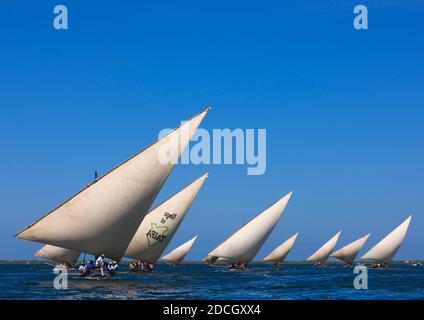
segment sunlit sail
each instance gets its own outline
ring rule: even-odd
[[[338,241],[342,231],[340,231],[331,239],[326,243],[315,253],[306,260],[309,261],[314,262],[318,265],[320,265],[325,264],[336,245]]]
[[[76,251],[49,245],[45,245],[33,255],[47,260],[56,264],[61,264],[63,263],[71,266],[75,266],[81,253]]]
[[[156,264],[159,259],[169,244],[189,210],[198,193],[209,174],[205,174],[199,178],[170,198],[148,213],[139,228],[125,253],[125,257],[132,258],[145,263]]]
[[[137,230],[185,147],[207,113],[208,108],[180,126],[166,136],[124,162],[89,186],[31,225],[16,235],[19,238],[44,243],[94,255],[99,255],[103,254],[107,257],[119,261],[124,255],[127,248]]]
[[[273,262],[279,264],[283,263],[288,255],[292,249],[298,237],[299,233],[296,233],[296,234],[286,241],[274,251],[266,257],[265,257],[263,261],[268,262]]]
[[[371,234],[369,234],[347,245],[331,254],[330,256],[339,259],[343,261],[348,265],[353,265],[357,256],[360,251],[364,246]]]
[[[197,236],[192,239],[171,252],[163,257],[162,260],[163,260],[172,264],[175,265],[181,264],[192,248],[194,244],[198,237],[199,236]]]
[[[396,254],[400,248],[405,238],[409,228],[412,219],[412,215],[407,219],[399,226],[382,240],[370,250],[362,257],[362,260],[370,260],[377,263],[387,263],[391,261]]]
[[[210,252],[204,261],[210,263],[216,262],[219,259],[227,261],[229,263],[241,263],[246,264],[251,262],[256,256],[276,225],[284,211],[293,193],[290,193],[276,203],[253,219],[216,248]]]

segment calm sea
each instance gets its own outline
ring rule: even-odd
[[[317,268],[310,265],[286,265],[278,268],[264,265],[252,265],[250,270],[243,272],[230,272],[225,268],[215,267],[211,268],[205,265],[186,265],[175,268],[165,265],[158,265],[155,274],[132,275],[124,265],[121,273],[111,280],[88,280],[80,279],[76,276],[70,276],[67,290],[55,290],[53,286],[54,275],[49,265],[32,265],[14,264],[12,265],[0,265],[0,299],[151,299],[202,299],[213,300],[268,299],[291,300],[300,299],[305,300],[388,299],[424,299],[424,267],[415,267],[404,265],[394,265],[389,270],[369,270],[369,290],[364,291],[354,290],[353,283],[355,276],[352,268],[344,268],[340,266],[332,266]]]

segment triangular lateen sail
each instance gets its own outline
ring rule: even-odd
[[[306,260],[308,261],[317,262],[323,262],[327,261],[327,260],[335,247],[337,243],[342,231],[340,231],[331,239],[326,243],[315,253],[310,257]]]
[[[106,257],[119,261],[123,256],[134,235],[181,154],[208,111],[209,107],[158,141],[121,164],[94,183],[16,235],[19,238],[48,244],[95,255],[105,254]]]
[[[409,228],[410,223],[412,219],[412,215],[407,219],[398,227],[388,235],[363,256],[361,260],[370,260],[378,262],[384,262],[386,263],[392,260],[401,246],[404,240],[406,235]]]
[[[185,217],[192,203],[208,175],[209,174],[205,174],[180,191],[147,214],[131,243],[125,255],[127,257],[136,259],[145,262],[155,264],[172,239],[179,226]],[[35,253],[35,255],[57,263],[64,262],[74,265],[77,261],[81,253],[67,249],[49,245],[45,245],[44,247]],[[149,231],[154,231],[151,226],[153,222],[158,226],[162,225],[166,227],[166,235],[158,234],[154,235]],[[163,218],[165,223],[160,223]],[[151,246],[149,244],[154,241]]]
[[[286,241],[281,245],[274,251],[266,257],[265,257],[263,261],[268,262],[283,263],[288,255],[292,249],[298,237],[299,233],[296,233],[296,234]]]
[[[347,264],[350,265],[354,264],[356,258],[361,249],[363,248],[366,242],[372,234],[369,234],[347,245],[331,254],[330,256],[339,259],[343,261]]]
[[[193,246],[198,237],[197,235],[196,237],[185,243],[162,258],[165,261],[175,265],[181,264]]]
[[[215,249],[208,254],[204,261],[210,263],[220,259],[225,260],[231,263],[249,263],[253,260],[276,225],[284,211],[293,193],[291,192],[269,208],[264,211],[253,219]]]
[[[44,245],[41,249],[37,251],[34,255],[41,258],[46,259],[55,263],[65,263],[69,264],[73,266],[77,263],[80,255],[80,252],[54,246],[48,245]]]
[[[129,246],[125,254],[126,257],[152,264],[155,264],[169,244],[186,215],[190,208],[196,196],[209,174],[205,174],[151,211],[147,215],[141,224]]]

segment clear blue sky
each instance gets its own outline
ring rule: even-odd
[[[0,259],[28,259],[40,245],[13,238],[14,233],[41,216],[90,181],[95,168],[104,172],[154,140],[161,129],[175,126],[211,103],[214,107],[203,123],[203,128],[266,128],[268,132],[268,160],[266,175],[248,178],[245,166],[177,166],[157,200],[163,200],[207,170],[211,175],[170,247],[176,246],[199,233],[200,237],[189,259],[200,258],[244,222],[291,190],[296,191],[285,214],[261,253],[261,257],[295,232],[301,233],[290,259],[304,259],[340,229],[344,230],[340,245],[372,232],[367,248],[413,213],[415,217],[398,258],[423,258],[424,104],[424,7],[421,1],[360,2],[369,5],[369,30],[360,32],[352,28],[354,1],[298,1],[291,5],[274,2],[184,1],[115,3],[109,6],[102,1],[73,1],[1,2],[0,7],[0,145],[1,149],[0,166]],[[69,31],[53,30],[53,5],[64,3],[69,7]]]

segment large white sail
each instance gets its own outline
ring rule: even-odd
[[[362,257],[363,260],[372,260],[378,262],[384,262],[386,263],[393,259],[403,242],[407,233],[412,218],[412,214],[410,217],[375,246]]]
[[[182,245],[165,256],[161,259],[175,265],[181,264],[193,246],[198,237],[198,236],[194,237],[194,238]]]
[[[134,235],[181,154],[208,111],[206,109],[155,143],[129,159],[71,198],[39,220],[17,234],[18,238],[39,242],[95,255],[105,254],[105,256],[119,261],[123,256]]]
[[[371,235],[372,234],[369,234],[347,245],[331,254],[330,256],[341,260],[350,265],[354,264],[356,258],[359,252],[364,246],[366,242]]]
[[[220,245],[217,248],[210,252],[204,261],[212,263],[220,258],[231,263],[248,263],[253,260],[271,233],[284,211],[293,193],[290,193],[276,203],[257,216]]]
[[[310,257],[306,261],[321,262],[326,261],[329,257],[336,245],[340,236],[342,231],[340,231],[331,239],[326,243],[315,253]]]
[[[208,175],[205,174],[151,211],[144,219],[125,253],[125,257],[131,258],[148,263],[155,264],[169,244],[190,208],[195,198],[202,186]]]
[[[145,262],[155,264],[172,239],[181,223],[185,217],[192,203],[208,175],[209,174],[205,174],[154,209],[150,212],[146,216],[129,246],[125,255],[127,257],[136,259]],[[35,253],[35,255],[57,263],[62,262],[66,262],[74,265],[77,261],[81,253],[67,249],[49,245],[45,245],[44,247]]]
[[[298,237],[299,233],[296,233],[296,234],[286,241],[274,251],[266,257],[265,257],[263,261],[268,262],[283,263],[288,255],[292,249]]]
[[[78,262],[78,259],[81,253],[76,251],[49,245],[45,245],[33,255],[46,259],[55,263],[67,263],[73,266]]]

